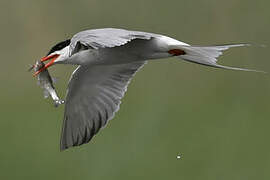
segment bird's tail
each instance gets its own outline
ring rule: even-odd
[[[178,49],[180,49],[184,51],[184,54],[180,55],[179,57],[187,61],[195,63],[213,67],[225,69],[236,70],[246,71],[261,72],[265,73],[264,71],[260,71],[256,70],[248,69],[233,67],[224,66],[216,63],[218,59],[217,59],[223,52],[224,51],[232,47],[238,47],[245,46],[249,46],[249,44],[230,44],[232,45],[228,45],[208,46],[183,46],[177,45]],[[177,47],[171,47],[174,49]]]

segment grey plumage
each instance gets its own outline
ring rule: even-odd
[[[76,34],[72,37],[70,47],[70,49],[71,55],[74,50],[77,44],[79,43],[89,48],[97,49],[100,48],[110,48],[124,45],[129,42],[135,39],[140,39],[149,40],[154,37],[159,37],[161,36],[153,33],[149,33],[137,31],[130,31],[122,29],[109,28],[105,28],[103,29],[96,29],[83,31]]]
[[[217,64],[217,58],[222,55],[222,51],[226,50],[232,47],[245,46],[246,44],[227,45],[217,46],[192,46],[188,44],[166,36],[157,34],[135,31],[130,31],[122,29],[106,28],[104,29],[87,30],[78,33],[73,36],[71,40],[67,40],[60,43],[51,50],[52,54],[61,54],[54,63],[72,64],[76,64],[80,66],[73,72],[68,86],[61,139],[61,150],[87,143],[101,128],[105,126],[108,121],[114,117],[115,112],[117,112],[123,96],[131,79],[138,70],[149,60],[172,57],[177,56],[184,60],[195,63],[219,68],[236,70],[253,71],[251,70],[224,66]],[[57,50],[64,45],[63,50]]]
[[[126,91],[129,82],[139,68],[143,66],[146,62],[138,62],[126,64],[107,66],[95,66],[91,67],[79,66],[72,75],[67,92],[63,126],[61,138],[61,150],[74,146],[77,146],[89,142],[94,135],[103,127],[105,126],[108,121],[113,118],[114,114],[118,111],[121,99]]]

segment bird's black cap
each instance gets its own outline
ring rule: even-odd
[[[71,39],[67,39],[67,40],[57,43],[56,45],[52,47],[50,51],[49,51],[47,55],[48,55],[54,52],[62,49],[69,45],[71,41]]]

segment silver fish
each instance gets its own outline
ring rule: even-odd
[[[53,85],[54,82],[47,69],[45,69],[37,75],[38,84],[43,90],[44,97],[47,98],[48,98],[50,95],[54,102],[54,106],[57,107],[62,104],[64,104],[64,100],[61,100],[58,96],[56,92],[55,88]],[[30,72],[33,68],[36,73],[38,71],[45,66],[45,64],[39,60],[31,67],[30,68],[29,70]]]

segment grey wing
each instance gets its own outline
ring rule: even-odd
[[[79,66],[73,73],[68,87],[67,94],[61,138],[61,150],[64,150],[70,147],[88,143],[95,134],[111,119],[118,110],[123,96],[131,79],[141,66],[145,65],[145,61],[132,63],[108,66],[90,66],[92,67]]]
[[[110,48],[123,45],[135,39],[143,39],[148,40],[154,37],[158,37],[161,36],[157,34],[142,32],[136,31],[132,31],[121,29],[109,28],[105,28],[103,29],[96,29],[83,31],[76,34],[72,37],[70,45],[70,51],[72,55],[75,52],[77,52],[77,48],[81,48],[82,45],[85,48],[91,48],[95,49],[102,48]]]

